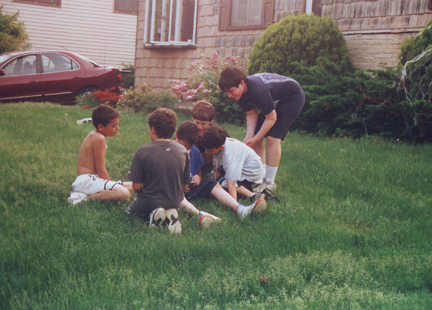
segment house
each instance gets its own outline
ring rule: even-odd
[[[221,56],[243,56],[250,53],[253,46],[268,25],[278,22],[281,18],[292,14],[313,13],[319,16],[329,16],[336,22],[343,33],[348,46],[348,52],[357,67],[367,69],[396,66],[398,59],[399,47],[406,38],[421,31],[432,18],[432,0],[184,0],[180,1],[168,0],[139,0],[135,70],[135,85],[146,83],[160,91],[170,91],[169,79],[181,79],[188,75],[187,66],[200,58],[201,54],[209,56],[215,51]]]
[[[122,64],[134,64],[137,17],[138,0],[100,0],[96,1],[78,0],[0,0],[0,6],[3,6],[3,13],[13,14],[19,11],[18,21],[24,22],[31,46],[33,50],[50,49],[59,49],[75,52],[92,60],[101,65],[107,65],[122,68]]]

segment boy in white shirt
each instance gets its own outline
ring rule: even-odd
[[[255,194],[252,191],[252,185],[262,182],[262,170],[263,168],[261,158],[257,155],[255,151],[243,143],[235,139],[226,136],[226,132],[221,126],[213,125],[204,132],[202,139],[202,143],[205,149],[205,153],[213,156],[213,166],[217,177],[221,176],[221,170],[223,170],[225,179],[227,183],[228,193],[237,201],[237,193],[247,197],[251,197]],[[266,208],[267,204],[262,203],[261,205],[257,205],[252,212],[263,212]]]

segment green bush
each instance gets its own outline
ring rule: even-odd
[[[347,46],[342,33],[335,22],[329,17],[319,17],[312,15],[305,14],[296,16],[291,15],[268,27],[256,43],[249,57],[249,65],[248,72],[251,74],[262,72],[270,72],[290,76],[292,72],[294,63],[297,62],[304,66],[310,66],[315,65],[318,57],[325,57],[331,61],[336,63],[340,61],[343,56],[347,54]]]
[[[124,67],[121,71],[122,82],[129,88],[132,87],[134,87],[134,81],[135,69],[133,64],[128,64],[122,63],[123,67]]]
[[[419,55],[429,47],[431,47],[432,41],[432,21],[430,21],[424,30],[417,35],[409,38],[405,40],[405,42],[401,45],[400,50],[400,60],[398,66],[399,70],[404,66],[406,62],[411,60]]]
[[[19,12],[12,14],[3,14],[2,12],[3,6],[0,6],[0,54],[7,52],[16,51],[30,48],[30,44],[26,44],[28,37],[26,33],[25,26],[23,22],[18,22]]]
[[[384,136],[390,138],[412,140],[412,128],[406,124],[406,110],[399,104],[396,83],[397,79],[396,70],[371,70],[372,74],[368,74],[354,66],[349,56],[344,56],[338,65],[325,58],[319,58],[316,65],[308,67],[297,63],[292,76],[301,84],[305,92],[306,98],[305,107],[294,124],[293,129],[299,129],[305,132],[326,136],[346,136],[357,138],[366,135]]]
[[[154,91],[149,85],[143,84],[141,86],[124,90],[120,97],[117,107],[122,108],[128,108],[132,109],[137,112],[139,111],[150,112],[160,107],[170,108],[173,109],[175,105],[175,98],[170,95],[166,93],[159,93]]]

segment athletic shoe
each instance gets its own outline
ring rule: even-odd
[[[161,225],[161,224],[165,222],[167,215],[165,209],[161,208],[155,208],[151,213],[149,217],[149,225],[147,226],[152,226],[157,227]]]
[[[259,193],[263,192],[264,189],[269,189],[271,191],[276,191],[276,185],[275,183],[268,180],[264,178],[263,182],[256,187],[254,188],[254,192]]]
[[[267,202],[263,199],[259,199],[251,205],[248,206],[241,204],[238,206],[237,213],[240,218],[243,219],[252,213],[260,213],[264,212],[267,206]]]
[[[263,193],[253,193],[251,197],[250,195],[250,199],[249,197],[251,203],[253,203],[260,199],[266,199],[266,195]]]
[[[265,196],[265,198],[267,201],[273,199],[274,199],[278,202],[280,202],[279,198],[277,197],[276,196],[272,191],[266,188],[267,189],[265,189],[260,193]]]
[[[73,205],[77,204],[81,202],[86,201],[88,200],[88,196],[86,194],[79,192],[71,192],[70,197],[68,197],[68,202]]]
[[[206,228],[207,227],[212,223],[219,222],[221,221],[221,219],[213,215],[203,211],[201,211],[197,214],[200,216],[199,221],[199,225]]]
[[[181,224],[179,220],[178,219],[178,213],[176,209],[169,209],[165,211],[166,213],[166,218],[165,223],[167,226],[167,227],[171,233],[180,234],[182,231]]]

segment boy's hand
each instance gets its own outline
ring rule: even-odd
[[[201,177],[200,176],[196,174],[197,175],[194,175],[191,179],[191,181],[193,181],[196,183],[192,186],[195,187],[199,186],[199,185],[201,181]]]

